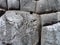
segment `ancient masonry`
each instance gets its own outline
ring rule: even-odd
[[[60,45],[60,0],[0,0],[0,45]]]

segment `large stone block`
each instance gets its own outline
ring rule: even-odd
[[[57,20],[60,21],[60,12],[56,12],[57,14]]]
[[[49,4],[49,8],[54,11],[58,10],[57,9],[57,0],[47,0]]]
[[[39,39],[38,32],[38,28],[40,24],[39,19],[40,18],[39,15],[35,14],[30,14],[29,12],[17,11],[8,11],[1,17],[0,21],[1,19],[0,24],[0,32],[1,32],[0,36],[0,40],[5,42],[7,44],[8,43],[12,43],[12,45],[36,45],[37,44]]]
[[[50,24],[57,21],[57,17],[56,13],[51,13],[47,14],[44,14],[40,15],[41,25]]]
[[[41,0],[37,1],[37,2],[36,6],[37,4],[36,9],[37,14],[38,13],[42,13],[48,11],[50,11],[49,6],[49,4],[47,0]]]
[[[56,10],[60,11],[60,0],[57,0],[57,7],[58,9]]]
[[[58,9],[57,6],[58,8],[57,4],[57,0],[41,0],[37,1],[37,2],[36,6],[37,4],[36,8],[36,12],[39,13],[49,12],[56,11]]]
[[[42,31],[41,36],[42,34],[41,39],[41,45],[60,45],[60,23],[58,23],[48,26],[44,26],[42,29]]]
[[[7,8],[6,0],[0,0],[0,8],[8,9]]]
[[[8,5],[8,9],[19,9],[20,4],[19,6],[19,0],[7,0]]]
[[[24,11],[30,11],[35,12],[36,6],[36,1],[34,0],[20,0],[20,9]]]

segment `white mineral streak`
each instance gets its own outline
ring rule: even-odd
[[[6,43],[12,43],[12,45],[36,45],[37,44],[39,39],[38,32],[38,27],[40,23],[39,20],[39,16],[35,14],[29,14],[28,12],[18,11],[7,11],[0,19],[0,34],[1,32],[0,36],[0,40],[1,42],[4,41]]]

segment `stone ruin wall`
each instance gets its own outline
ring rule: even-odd
[[[0,0],[0,45],[60,45],[60,34],[59,36],[60,32],[60,0]]]

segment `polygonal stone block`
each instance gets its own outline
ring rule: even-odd
[[[58,9],[56,10],[60,11],[60,0],[56,0],[57,2],[57,7]]]
[[[57,12],[57,20],[60,21],[60,12]]]
[[[0,0],[0,8],[2,8],[7,9],[7,5],[6,0]]]
[[[53,11],[57,10],[57,0],[47,0],[49,4],[49,8]]]
[[[49,4],[47,0],[41,0],[37,1],[37,2],[36,6],[37,4],[36,9],[37,14],[38,13],[47,12],[45,11],[50,11],[49,6]]]
[[[44,14],[40,15],[41,25],[50,24],[53,22],[56,22],[57,21],[57,17],[56,13],[50,13],[48,14]]]
[[[1,31],[0,38],[1,42],[3,40],[6,44],[11,43],[13,44],[11,45],[33,45],[31,44],[36,45],[38,43],[39,39],[38,33],[38,29],[40,24],[39,19],[40,18],[39,15],[35,14],[30,14],[29,12],[17,11],[8,11],[1,17],[0,21],[1,19],[0,24],[0,33]],[[2,39],[2,37],[3,37],[3,38]]]
[[[17,0],[7,0],[8,5],[8,9],[19,9],[19,5],[20,7],[19,2],[21,1]]]
[[[36,5],[36,1],[34,0],[20,0],[20,9],[24,11],[30,11],[35,12]]]
[[[58,23],[51,25],[42,27],[41,38],[41,45],[60,45],[60,23]]]

